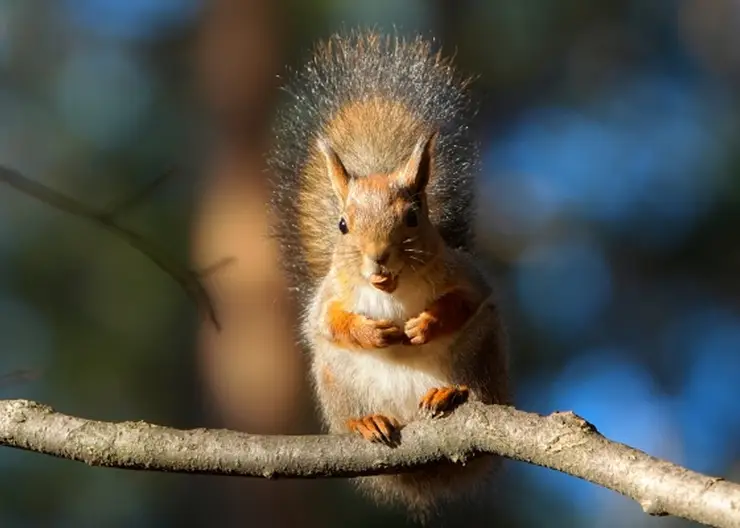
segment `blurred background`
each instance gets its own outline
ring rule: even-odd
[[[206,324],[178,285],[128,244],[82,219],[60,213],[3,185],[0,191],[0,398],[31,398],[68,413],[104,420],[147,420],[176,427],[219,426],[259,433],[318,433],[304,362],[291,333],[292,307],[285,297],[274,245],[266,236],[264,154],[270,143],[269,128],[284,66],[301,64],[312,42],[345,25],[373,25],[438,36],[462,69],[480,75],[475,87],[482,104],[475,126],[485,160],[479,189],[481,249],[496,277],[510,330],[517,406],[533,411],[575,410],[611,438],[709,474],[740,481],[740,113],[740,1],[514,0],[355,1],[325,0],[0,0],[0,162],[92,206],[105,208],[172,170],[171,178],[117,219],[187,267],[202,269],[229,256],[236,261],[206,277],[224,328],[219,334]],[[373,508],[341,481],[265,482],[244,479],[155,474],[96,468],[9,449],[0,449],[0,527],[327,526],[405,526],[402,516]],[[484,501],[450,511],[445,526],[554,527],[690,526],[683,521],[647,518],[634,503],[598,487],[544,469],[511,463]]]

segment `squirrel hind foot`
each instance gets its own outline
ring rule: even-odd
[[[469,394],[469,388],[465,386],[448,387],[435,387],[430,389],[420,401],[419,406],[422,412],[432,417],[439,417],[448,414],[468,400]]]
[[[401,440],[399,434],[401,427],[400,423],[395,418],[377,414],[373,414],[361,418],[348,420],[347,424],[348,428],[353,432],[358,434],[368,441],[384,444],[391,447],[397,446]]]

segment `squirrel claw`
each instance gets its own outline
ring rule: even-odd
[[[394,446],[398,444],[398,432],[400,429],[400,423],[394,418],[378,414],[366,416],[362,418],[349,420],[347,424],[351,431],[359,434],[368,441],[385,444],[389,446]]]
[[[367,318],[363,318],[361,324],[356,332],[359,341],[364,348],[385,348],[401,342],[404,336],[403,332],[393,321],[385,320],[374,320]]]
[[[442,416],[451,412],[460,405],[466,402],[469,396],[469,389],[465,386],[459,386],[455,387],[449,387],[431,388],[421,400],[419,406],[420,409],[432,417]]]
[[[422,312],[419,316],[410,319],[406,322],[404,330],[409,342],[414,345],[421,345],[429,342],[432,336],[433,327],[436,322],[435,318],[426,312]]]

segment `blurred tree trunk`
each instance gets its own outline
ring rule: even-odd
[[[276,78],[280,65],[278,5],[267,0],[211,0],[206,5],[197,39],[195,59],[197,82],[211,130],[193,234],[193,259],[197,267],[204,267],[228,256],[237,260],[208,279],[223,327],[221,334],[205,323],[199,332],[199,365],[208,424],[256,433],[296,433],[312,431],[310,397],[305,382],[305,366],[291,329],[292,309],[287,300],[275,243],[269,238],[266,211],[267,194],[263,158],[267,148]],[[200,525],[216,526],[308,526],[322,524],[311,520],[311,482],[261,482],[238,479],[208,478],[194,484]]]

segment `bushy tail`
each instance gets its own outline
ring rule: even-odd
[[[268,158],[273,184],[272,211],[286,266],[293,286],[303,300],[311,297],[316,286],[328,271],[338,230],[339,207],[316,146],[319,137],[328,139],[352,177],[393,171],[408,158],[420,134],[438,130],[437,149],[428,194],[431,218],[449,247],[470,249],[472,242],[472,176],[477,169],[478,153],[469,135],[468,124],[473,112],[467,92],[468,79],[460,77],[448,60],[432,50],[432,43],[419,37],[409,40],[396,36],[383,36],[374,32],[357,30],[344,34],[337,34],[317,46],[311,59],[303,69],[295,73],[285,90],[290,98],[278,113],[273,141],[274,147]]]
[[[399,507],[408,514],[409,519],[422,526],[429,524],[440,513],[446,504],[465,497],[470,500],[486,489],[492,475],[501,465],[501,458],[489,455],[470,460],[465,467],[450,463],[446,463],[403,474],[354,478],[357,487],[375,502]]]

